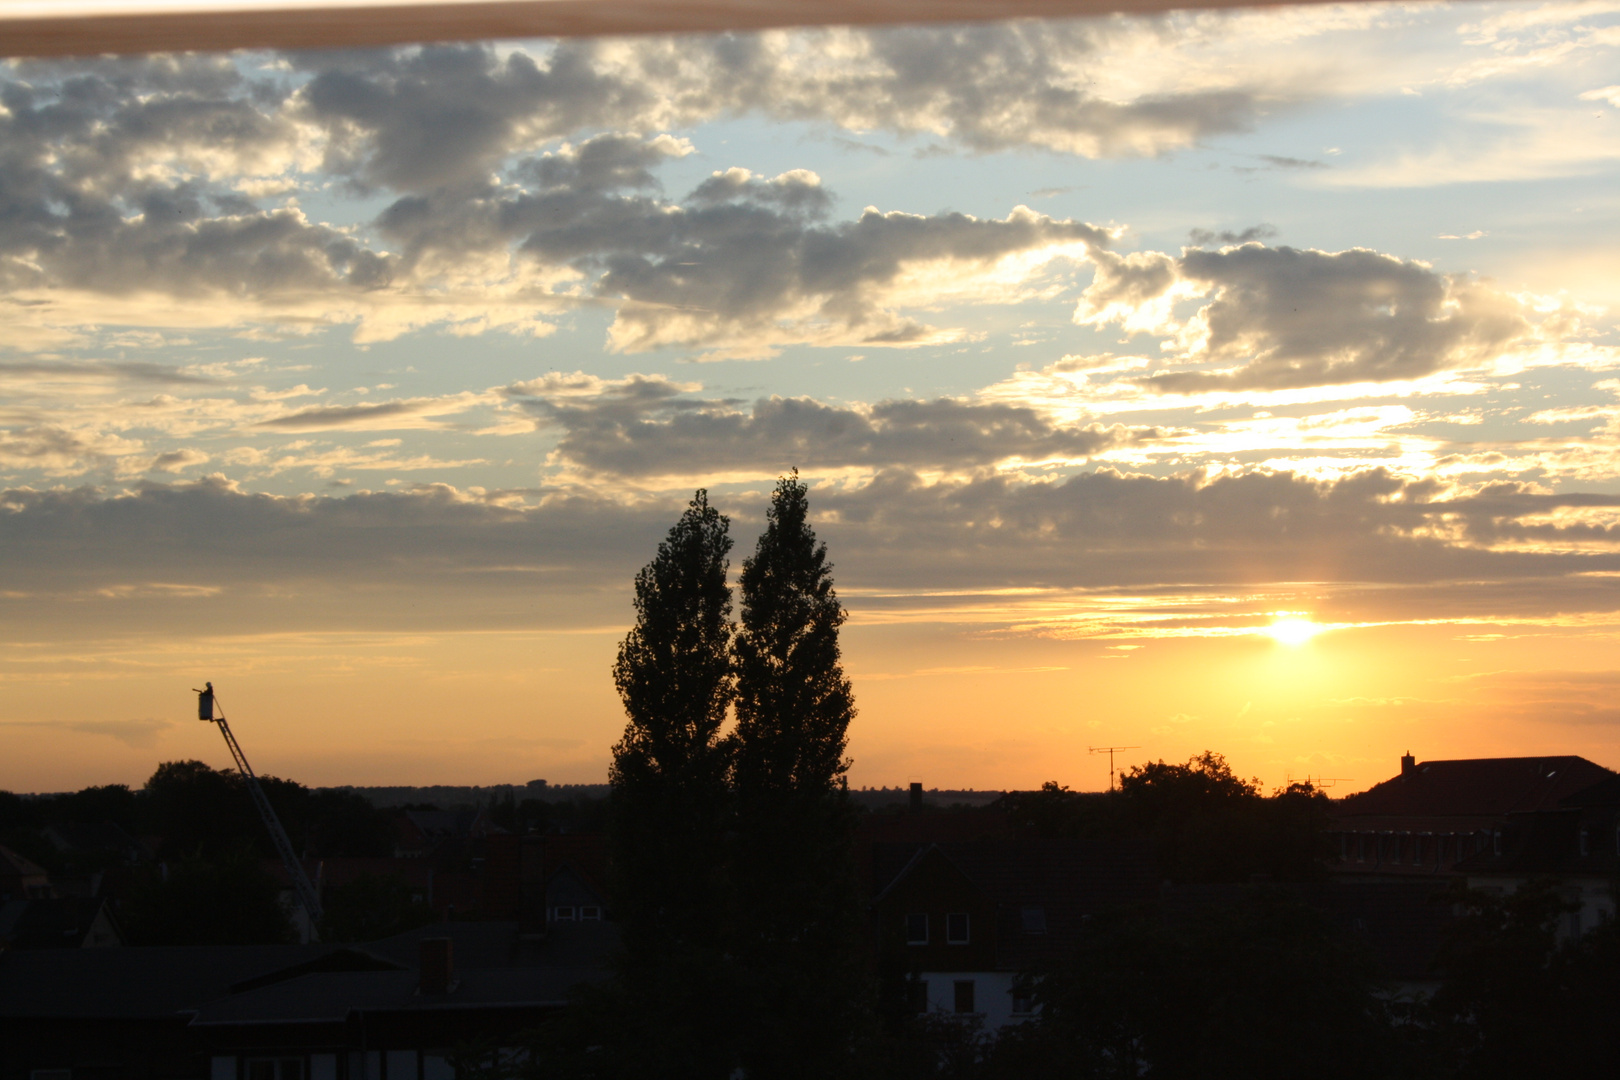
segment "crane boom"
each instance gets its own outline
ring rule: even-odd
[[[199,693],[199,719],[217,724],[253,801],[292,882],[296,893],[310,920],[312,934],[323,913],[318,894],[309,880],[284,829],[221,710],[214,716],[216,701],[211,682]]]

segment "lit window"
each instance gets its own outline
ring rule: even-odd
[[[905,917],[906,940],[908,945],[927,945],[929,938],[928,916],[924,913],[912,913]]]
[[[947,917],[947,944],[967,944],[970,940],[969,926],[970,922],[968,913],[949,913]]]

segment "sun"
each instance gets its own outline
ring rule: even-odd
[[[1280,643],[1292,647],[1300,646],[1322,631],[1326,628],[1305,618],[1292,616],[1277,619],[1262,631]]]

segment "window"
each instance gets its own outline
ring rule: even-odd
[[[600,907],[594,906],[583,906],[579,908],[579,918],[582,920],[601,920],[601,911]]]
[[[906,941],[908,945],[928,945],[929,937],[928,916],[924,913],[912,913],[905,916],[905,923]]]
[[[906,985],[908,1006],[911,1012],[920,1014],[928,1011],[928,986],[927,981],[919,977],[913,977]]]
[[[975,1011],[975,984],[973,980],[956,980],[954,984],[954,1010],[958,1013],[971,1013]]]
[[[304,1063],[303,1058],[281,1057],[279,1058],[250,1058],[246,1061],[245,1080],[303,1080]]]
[[[1027,988],[1016,988],[1011,991],[1012,1005],[1011,1011],[1015,1015],[1028,1015],[1034,1013],[1034,1006],[1032,994]]]
[[[1583,828],[1579,830],[1578,843],[1578,851],[1581,856],[1586,856],[1590,854],[1590,837],[1587,829]]]
[[[573,921],[575,918],[575,908],[571,906],[559,906],[552,909],[553,911],[552,917],[554,921]]]
[[[970,919],[968,913],[949,913],[947,917],[947,944],[968,944],[970,940]]]
[[[1046,914],[1044,908],[1039,906],[1026,906],[1021,909],[1021,922],[1023,931],[1028,934],[1044,934],[1047,930]]]

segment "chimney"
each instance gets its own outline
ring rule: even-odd
[[[1401,757],[1401,772],[1402,778],[1411,774],[1415,771],[1415,760],[1409,751]]]
[[[419,942],[419,992],[423,994],[444,994],[449,992],[452,986],[453,967],[452,962],[452,941],[448,938],[421,938]]]
[[[923,809],[923,786],[921,782],[911,782],[909,788],[909,811],[916,814]]]

